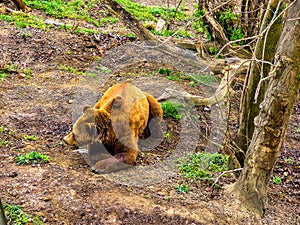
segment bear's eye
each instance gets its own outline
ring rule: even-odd
[[[96,136],[96,131],[97,133],[96,126],[93,124],[87,124],[86,126],[86,130],[89,135],[92,136]]]

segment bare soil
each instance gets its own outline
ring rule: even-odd
[[[118,32],[96,36],[77,35],[53,28],[48,32],[30,28],[17,29],[11,24],[0,21],[1,65],[16,63],[23,68],[31,68],[33,72],[32,77],[28,79],[18,72],[12,73],[0,83],[0,126],[6,128],[0,134],[0,142],[8,141],[0,147],[0,196],[5,203],[20,205],[26,213],[39,216],[47,224],[215,224],[266,224],[271,225],[284,224],[295,225],[300,223],[300,152],[300,132],[296,132],[300,124],[300,103],[296,105],[289,127],[285,144],[274,171],[274,176],[282,177],[282,182],[277,185],[271,181],[269,192],[269,204],[265,217],[261,219],[241,207],[238,207],[230,197],[222,195],[226,185],[235,182],[233,174],[219,179],[220,188],[214,189],[206,183],[196,182],[189,184],[190,191],[186,193],[177,192],[176,185],[186,182],[177,171],[165,176],[163,180],[143,185],[135,185],[120,181],[123,177],[96,174],[90,171],[90,167],[83,156],[64,144],[61,139],[72,129],[72,118],[76,106],[75,101],[82,76],[61,70],[61,65],[71,66],[83,71],[88,70],[98,57],[110,49],[135,40],[123,37]],[[114,73],[102,88],[101,92],[114,83],[125,81],[136,82],[137,85],[158,97],[159,92],[153,78],[148,75],[152,71],[156,71],[160,65],[145,62],[122,70],[123,73]],[[173,154],[170,150],[176,148],[182,127],[179,121],[165,118],[166,129],[171,132],[171,140],[165,140],[155,149],[141,153],[135,166],[137,168],[154,165]],[[37,151],[50,157],[50,163],[18,166],[14,161],[15,156],[32,151]],[[199,117],[201,132],[210,133],[210,113],[202,108],[198,108]],[[177,84],[187,92],[202,94],[201,87],[192,88],[187,81]],[[207,142],[201,135],[195,142],[197,146],[196,151],[204,149]],[[37,141],[26,141],[23,135],[33,135],[37,137]],[[24,38],[23,32],[30,32],[31,36]],[[142,82],[137,79],[136,72],[139,78],[146,77]],[[236,121],[230,125],[235,128]]]

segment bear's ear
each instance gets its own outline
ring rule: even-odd
[[[87,111],[87,110],[91,108],[90,106],[86,105],[87,106],[84,106],[83,111],[84,115]]]
[[[95,122],[97,127],[104,128],[108,128],[110,124],[111,120],[110,115],[105,109],[96,109],[94,112],[95,118]]]
[[[119,95],[117,95],[114,99],[113,103],[113,107],[119,108],[122,104],[123,100],[123,97]]]

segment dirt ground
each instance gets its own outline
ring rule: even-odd
[[[53,28],[48,32],[31,28],[17,29],[6,22],[0,20],[0,61],[0,65],[16,63],[23,68],[31,68],[34,72],[29,80],[19,73],[12,73],[0,83],[0,126],[5,128],[0,134],[0,141],[7,141],[0,149],[0,196],[5,203],[20,205],[25,212],[40,217],[45,224],[180,224],[266,224],[271,225],[284,224],[293,225],[300,224],[300,153],[300,132],[296,132],[300,124],[300,103],[296,105],[288,130],[287,139],[274,171],[274,176],[282,177],[282,183],[278,185],[271,183],[269,190],[269,204],[265,217],[260,219],[233,203],[233,200],[223,195],[225,185],[234,182],[235,178],[231,175],[220,179],[220,189],[213,189],[204,183],[194,183],[189,185],[190,189],[189,193],[176,192],[176,186],[185,182],[176,170],[164,176],[162,170],[149,176],[150,183],[140,185],[131,181],[141,179],[137,176],[129,177],[129,182],[122,182],[122,175],[99,175],[92,172],[84,157],[62,142],[62,138],[71,130],[74,114],[81,110],[78,106],[78,88],[82,83],[82,75],[64,71],[60,69],[62,65],[71,66],[83,71],[89,70],[97,58],[104,56],[101,53],[134,40],[120,36],[116,33],[93,36],[78,35]],[[117,82],[130,81],[158,97],[161,90],[154,84],[162,82],[146,75],[155,70],[161,65],[145,62],[124,68],[120,72],[116,72],[108,78],[99,95],[109,86]],[[178,142],[183,128],[180,123],[170,119],[165,119],[166,130],[171,132],[171,141],[163,140],[161,144],[152,151],[145,151],[140,154],[135,168],[141,168],[139,176],[144,176],[142,169],[157,165],[172,154],[171,149],[179,149]],[[50,157],[50,163],[44,164],[17,166],[13,159],[16,155],[36,150]],[[200,114],[200,127],[203,134],[209,132],[211,117],[207,110],[201,108],[196,110]],[[175,84],[168,81],[165,85],[173,85],[192,93],[203,94],[200,87],[193,88],[186,82]],[[201,136],[196,140],[191,140],[198,150],[205,148],[206,140]],[[33,135],[37,137],[37,141],[26,141],[23,135]],[[32,36],[24,38],[24,32],[29,32]],[[233,120],[232,127],[237,125]],[[159,180],[160,176],[165,179]]]

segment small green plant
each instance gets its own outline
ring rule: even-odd
[[[272,179],[273,183],[277,185],[283,184],[282,183],[282,178],[278,176],[273,176]]]
[[[165,137],[168,143],[171,141],[171,133],[168,131],[165,135]]]
[[[171,75],[167,77],[168,80],[177,81],[181,81],[180,75],[179,77],[178,74],[174,74],[176,75]]]
[[[285,158],[284,161],[288,164],[293,164],[295,161],[293,159],[289,158]]]
[[[128,33],[124,35],[129,38],[135,39],[138,37],[134,34],[132,33]]]
[[[295,131],[296,133],[300,133],[300,124],[296,129]]]
[[[94,73],[89,72],[84,74],[94,79],[98,79],[98,75]]]
[[[193,29],[198,33],[202,33],[207,34],[205,35],[210,38],[207,39],[209,40],[211,39],[211,35],[209,34],[207,29],[208,25],[204,22],[203,18],[205,14],[205,12],[201,7],[197,7],[197,8],[194,13],[194,17],[195,19],[193,23]]]
[[[163,109],[163,114],[165,117],[169,117],[173,118],[177,120],[180,120],[182,118],[183,114],[183,106],[181,104],[168,101],[164,101],[166,102],[161,103],[162,111]]]
[[[96,69],[107,74],[111,73],[112,71],[112,70],[106,67],[102,66],[96,66]]]
[[[41,220],[37,217],[32,218],[32,216],[26,213],[22,210],[20,206],[7,204],[5,204],[3,205],[5,213],[8,219],[8,224],[20,225],[24,225],[29,223],[27,222],[31,222],[34,224],[38,225],[43,224]]]
[[[172,69],[166,68],[160,68],[156,71],[160,74],[169,76],[172,75],[173,71]]]
[[[219,51],[213,47],[209,47],[209,52],[214,55],[216,55]]]
[[[104,17],[106,18],[102,18],[100,21],[101,24],[107,24],[105,23],[116,24],[119,20],[119,19],[114,17]]]
[[[199,180],[201,181],[208,178],[210,179],[214,177],[214,173],[224,171],[228,169],[227,167],[227,163],[228,157],[218,153],[212,153],[214,154],[199,152],[198,153],[194,153],[190,154],[186,157],[179,159],[179,171],[184,178],[188,178],[192,180]]]
[[[195,87],[196,86],[196,82],[194,81],[190,81],[189,84],[191,87]]]
[[[4,126],[0,126],[0,133],[3,133],[6,129]]]
[[[225,9],[225,11],[218,11],[217,16],[218,14],[218,20],[222,27],[223,27],[226,34],[230,39],[232,41],[238,40],[243,38],[244,36],[244,34],[241,27],[238,25],[240,19],[239,15],[233,12],[229,9]],[[238,44],[242,45],[245,42],[241,41]]]
[[[5,78],[7,78],[8,75],[4,72],[5,71],[0,70],[0,82],[3,82]]]
[[[171,200],[171,196],[167,196],[166,195],[165,200],[170,201]]]
[[[23,137],[25,140],[26,141],[36,141],[37,139],[38,138],[33,135],[23,135]]]
[[[4,146],[7,146],[13,144],[11,142],[4,140],[1,141],[0,139],[0,148]]]
[[[4,66],[4,70],[8,72],[18,72],[20,69],[19,65],[17,64],[19,63],[15,63],[11,64],[5,64]]]
[[[188,185],[182,184],[181,185],[177,185],[176,188],[177,191],[183,193],[188,193],[189,191]]]
[[[39,164],[48,163],[50,161],[48,156],[45,155],[37,152],[36,151],[32,151],[32,152],[27,153],[24,155],[20,155],[15,157],[15,161],[18,165],[27,164]]]
[[[60,70],[72,73],[79,75],[83,75],[84,73],[84,72],[77,69],[71,66],[64,65],[60,65]]]
[[[30,78],[32,77],[32,71],[33,73],[32,69],[28,68],[27,68],[23,70],[24,75],[25,73],[25,78],[29,79]]]
[[[0,82],[4,80],[3,79],[7,77],[7,76],[6,72],[11,73],[23,73],[25,74],[25,78],[31,78],[32,70],[33,69],[28,68],[24,69],[20,67],[19,66],[17,63],[12,63],[14,64],[6,64],[4,65],[2,70],[0,70]]]
[[[176,73],[174,74],[172,69],[166,68],[159,68],[157,71],[158,73],[162,75],[166,75],[168,80],[179,81],[183,80],[181,79],[184,74],[181,72]]]
[[[32,34],[30,32],[26,31],[22,33],[21,32],[21,37],[26,38],[28,38],[32,36]]]
[[[67,56],[68,55],[71,55],[73,53],[71,52],[73,51],[70,50],[66,51]]]
[[[244,38],[244,34],[241,27],[239,27],[235,29],[231,29],[231,33],[230,40],[232,41],[239,40],[243,38]],[[244,44],[244,41],[240,41],[239,44],[242,45]]]

